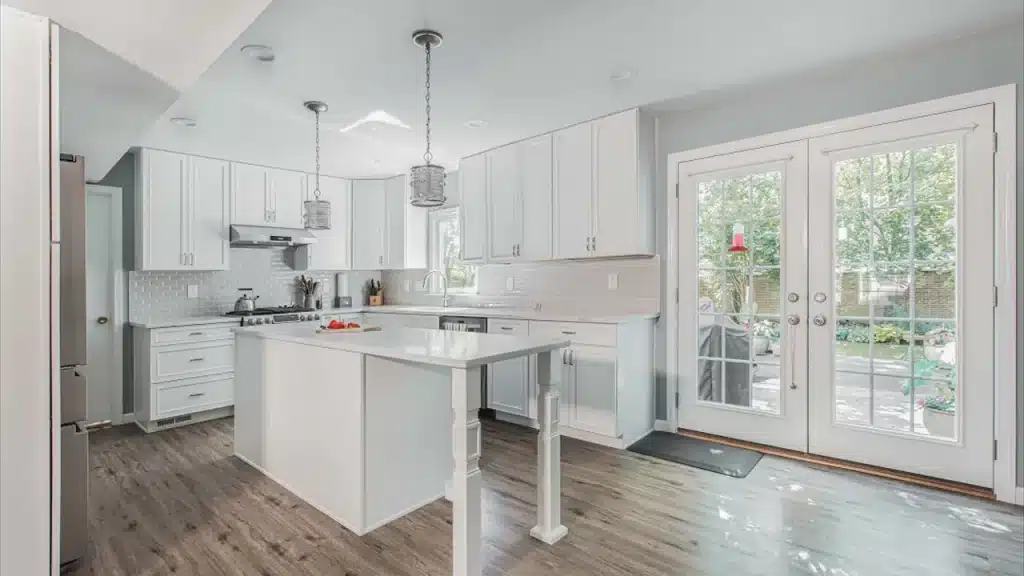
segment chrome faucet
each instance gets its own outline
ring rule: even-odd
[[[431,277],[436,274],[441,278],[443,290],[443,307],[449,307],[450,301],[447,290],[448,290],[448,279],[445,273],[440,270],[430,270],[424,277],[422,282],[424,289],[429,289],[428,282]]]

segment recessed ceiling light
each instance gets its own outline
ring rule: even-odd
[[[250,45],[246,45],[241,48],[241,52],[245,55],[258,61],[264,63],[270,63],[274,61],[276,56],[271,46],[252,44]]]
[[[610,80],[614,82],[619,82],[627,80],[634,76],[634,71],[629,68],[621,68],[613,71],[610,76]]]
[[[174,117],[170,119],[170,122],[176,125],[187,127],[194,127],[198,124],[195,119],[188,117]]]
[[[465,126],[471,128],[481,128],[487,126],[487,122],[483,120],[470,120],[464,123]]]

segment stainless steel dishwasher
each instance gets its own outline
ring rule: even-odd
[[[482,317],[446,316],[441,316],[439,320],[439,329],[452,331],[469,332],[487,333],[487,319]],[[481,370],[481,407],[478,413],[480,417],[494,418],[495,414],[494,410],[488,408],[487,366],[483,366]]]

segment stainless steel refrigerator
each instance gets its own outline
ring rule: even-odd
[[[86,264],[86,190],[84,157],[61,154],[60,161],[60,298],[61,465],[60,469],[61,485],[60,561],[62,566],[73,566],[85,555],[88,540],[88,432],[86,427],[87,409]]]

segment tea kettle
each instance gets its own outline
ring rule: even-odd
[[[234,302],[234,312],[252,312],[255,308],[256,299],[258,299],[258,296],[252,297],[247,293],[252,291],[251,289],[246,288],[238,290],[243,294]]]

